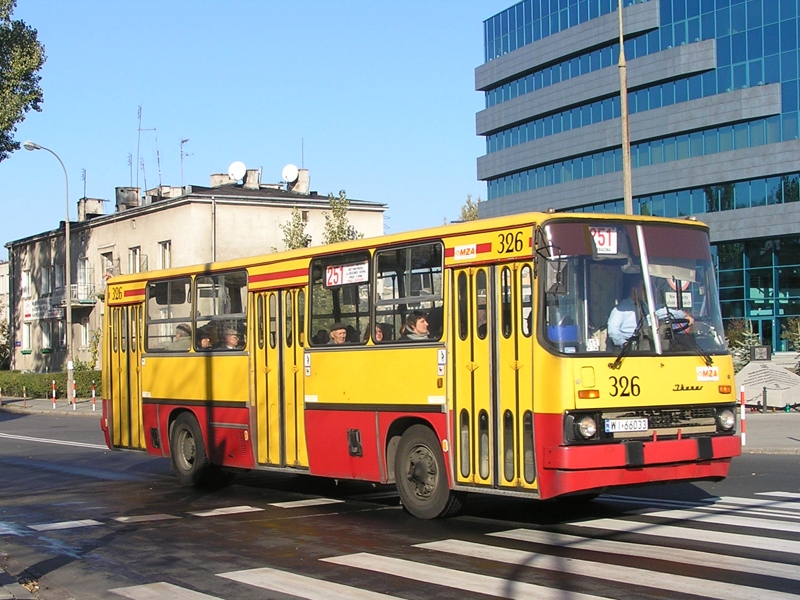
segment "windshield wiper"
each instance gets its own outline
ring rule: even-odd
[[[696,353],[703,358],[705,364],[709,367],[713,365],[713,359],[709,353],[701,348],[692,334],[687,331],[683,331],[681,341],[688,340],[690,346],[692,346]],[[673,327],[673,322],[671,312],[667,308],[665,321],[666,320],[671,332],[671,339],[676,340],[675,335],[676,333]]]
[[[623,360],[627,355],[631,347],[633,347],[634,343],[638,338],[642,328],[646,320],[646,315],[642,314],[632,334],[624,343],[621,348],[621,349],[614,362],[608,364],[609,368],[616,370],[620,368]]]

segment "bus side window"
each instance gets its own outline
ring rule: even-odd
[[[365,334],[369,332],[370,298],[370,255],[365,250],[346,254],[327,256],[314,260],[311,267],[310,314],[310,331],[315,332],[309,341],[312,346],[328,345],[331,339],[329,333],[334,324],[344,325],[347,333],[343,343],[353,345],[366,343]]]
[[[208,331],[212,337],[219,341],[217,346],[221,348],[226,341],[232,339],[227,335],[232,330],[238,334],[239,342],[235,349],[242,350],[246,347],[246,339],[247,273],[243,271],[235,271],[196,277],[196,313],[198,322],[205,322],[204,331]]]
[[[417,311],[424,313],[429,327],[429,339],[434,341],[441,338],[443,327],[443,302],[442,298],[443,258],[442,243],[436,242],[428,244],[398,248],[376,252],[376,265],[374,310],[376,321],[392,324],[396,338],[399,338],[407,317]]]

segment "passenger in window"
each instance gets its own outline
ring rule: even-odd
[[[407,316],[402,337],[402,339],[416,341],[423,341],[429,339],[429,326],[426,314],[420,311],[414,311]]]
[[[238,350],[240,343],[240,336],[238,332],[234,329],[230,328],[224,328],[222,333],[223,337],[223,341],[219,348],[223,350]]]
[[[179,324],[176,329],[172,343],[169,345],[168,349],[173,350],[188,350],[191,345],[191,326],[187,324]]]
[[[200,351],[207,351],[212,349],[212,341],[211,336],[209,331],[203,329],[199,329],[197,335],[197,344],[196,348]]]
[[[389,332],[384,330],[388,327],[383,323],[377,323],[375,326],[373,336],[373,340],[375,344],[381,343],[390,339]],[[364,336],[364,342],[367,342],[369,338],[369,332],[367,331]]]
[[[342,323],[334,323],[331,327],[329,334],[330,340],[327,344],[336,345],[340,345],[344,344],[347,340],[347,327]]]
[[[327,330],[323,329],[319,329],[313,337],[313,341],[315,345],[325,345],[330,341],[330,337]]]
[[[346,334],[345,338],[347,343],[359,343],[359,335],[355,328],[351,325],[346,325]]]

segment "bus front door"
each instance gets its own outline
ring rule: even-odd
[[[111,372],[110,383],[112,439],[113,447],[144,449],[145,445],[142,417],[140,342],[142,309],[141,305],[109,307],[111,346]]]
[[[307,467],[308,463],[306,451],[303,412],[303,348],[305,341],[302,329],[304,307],[305,291],[301,289],[290,289],[256,294],[256,312],[254,361],[257,432],[256,453],[259,464],[284,467]]]
[[[494,267],[476,267],[455,271],[453,351],[454,377],[454,435],[456,480],[459,484],[504,488],[535,488],[535,472],[533,463],[532,344],[531,331],[531,266],[526,263],[513,263]]]

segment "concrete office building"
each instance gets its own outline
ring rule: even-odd
[[[798,0],[624,0],[623,16],[628,79],[634,213],[678,217],[693,215],[709,224],[717,262],[724,319],[749,319],[764,342],[776,350],[787,349],[780,330],[791,316],[800,316],[800,143],[798,139],[800,22]],[[623,212],[617,0],[524,0],[484,22],[485,63],[476,69],[476,89],[485,93],[487,107],[477,114],[477,133],[486,138],[486,154],[478,159],[478,177],[488,183],[487,201],[480,205],[480,217],[552,208],[558,211]]]
[[[160,186],[140,194],[139,188],[116,187],[116,201],[107,215],[101,199],[82,198],[78,202],[78,222],[70,222],[70,287],[72,355],[76,361],[91,362],[93,342],[102,325],[106,279],[110,276],[242,258],[284,250],[282,226],[290,221],[295,207],[300,213],[313,246],[322,244],[326,213],[330,208],[328,197],[309,190],[308,169],[299,170],[295,184],[261,184],[259,169],[245,170],[241,181],[226,174],[211,175],[210,186]],[[11,281],[8,298],[12,369],[39,372],[61,371],[66,359],[65,225],[61,221],[59,228],[6,243],[10,261],[0,264],[0,284]],[[382,235],[385,204],[351,199],[347,216],[350,224],[367,238]]]

